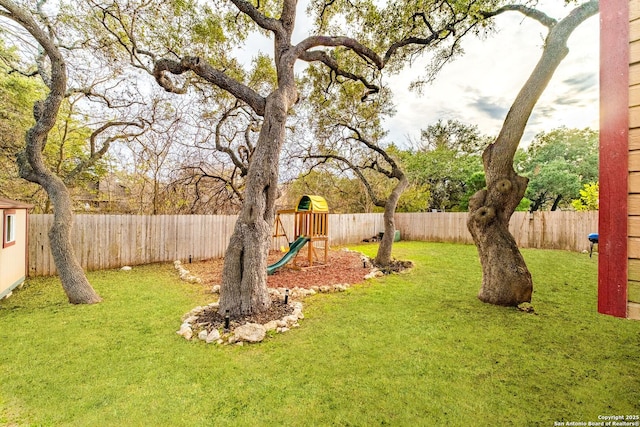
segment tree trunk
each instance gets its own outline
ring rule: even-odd
[[[552,205],[551,210],[552,211],[556,211],[558,207],[560,200],[561,202],[562,196],[563,195],[558,195],[555,199]]]
[[[469,206],[470,213],[467,224],[477,248],[483,271],[482,284],[478,297],[483,302],[499,305],[514,306],[524,302],[530,302],[533,289],[532,279],[524,260],[511,233],[508,228],[510,217],[522,198],[529,179],[518,176],[513,172],[510,177],[491,184],[487,190],[481,190],[470,199]]]
[[[546,192],[541,195],[533,200],[533,202],[530,207],[529,212],[531,213],[539,210],[543,203],[544,203],[546,196]]]
[[[56,176],[51,176],[50,181],[43,185],[52,202],[54,209],[54,222],[48,233],[52,255],[64,290],[71,304],[88,304],[97,303],[102,300],[90,284],[81,266],[76,257],[71,241],[71,232],[73,221],[73,216],[69,191],[62,181]]]
[[[42,186],[46,192],[53,207],[54,222],[48,234],[50,246],[55,265],[64,290],[71,304],[93,304],[102,300],[91,286],[80,264],[77,260],[71,241],[71,230],[73,222],[72,203],[68,189],[60,178],[47,169],[42,158],[42,149],[48,130],[42,134],[43,129],[38,123],[27,132],[27,143],[25,149],[18,157],[18,161],[21,177]]]
[[[514,306],[524,302],[530,302],[533,289],[531,276],[512,236],[508,229],[509,220],[525,193],[529,179],[517,175],[513,168],[513,159],[527,123],[533,109],[557,68],[568,53],[566,42],[573,31],[578,25],[598,11],[598,0],[591,0],[574,9],[568,16],[558,22],[549,18],[540,12],[526,7],[518,9],[524,14],[537,20],[549,28],[542,54],[536,66],[515,99],[506,117],[496,141],[486,148],[482,156],[486,178],[487,188],[478,192],[470,199],[469,208],[468,228],[477,247],[483,272],[482,287],[478,296],[481,301],[497,305]]]
[[[271,306],[271,301],[267,287],[267,259],[275,216],[275,203],[278,191],[278,166],[280,150],[285,137],[287,113],[296,96],[287,96],[282,88],[268,96],[265,108],[265,118],[248,171],[243,204],[225,255],[220,296],[219,314],[224,315],[228,312],[232,316],[263,312]]]
[[[403,173],[386,202],[383,216],[384,226],[384,234],[379,246],[377,254],[374,263],[379,266],[384,267],[388,266],[391,261],[391,256],[392,248],[395,236],[395,221],[394,217],[398,201],[402,194],[409,184],[408,180],[404,174]]]

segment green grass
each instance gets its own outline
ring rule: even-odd
[[[318,295],[307,300],[301,328],[254,346],[222,347],[187,341],[176,335],[181,316],[196,305],[211,302],[212,295],[178,280],[170,265],[139,267],[130,272],[112,271],[89,273],[89,279],[105,301],[95,306],[69,306],[56,278],[31,280],[8,300],[0,302],[0,424],[70,426],[319,425],[357,425],[548,426],[557,421],[598,421],[598,415],[640,415],[640,323],[596,314],[596,260],[582,254],[554,251],[524,250],[536,287],[533,304],[537,315],[483,304],[476,299],[481,273],[474,246],[402,242],[395,245],[395,257],[414,260],[416,268],[409,273],[377,279],[338,294]],[[355,248],[372,255],[376,246],[363,246]]]

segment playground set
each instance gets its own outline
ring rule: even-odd
[[[288,250],[280,260],[266,268],[269,276],[292,260],[294,268],[301,268],[297,263],[296,259],[305,245],[307,246],[306,259],[309,267],[318,264],[326,264],[327,260],[328,244],[328,206],[326,201],[323,197],[314,195],[303,195],[294,209],[278,210],[273,237],[276,242],[278,238],[287,238]],[[294,214],[294,228],[293,241],[289,240],[281,216],[286,214]]]

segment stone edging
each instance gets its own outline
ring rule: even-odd
[[[182,265],[182,262],[179,260],[175,260],[174,263],[174,267],[178,272],[180,279],[186,281],[190,283],[202,283],[202,279],[196,276],[191,274],[189,270],[185,269]]]
[[[217,329],[207,330],[207,324],[197,323],[199,314],[208,309],[216,309],[220,306],[218,302],[211,303],[206,306],[200,306],[196,307],[182,317],[183,322],[180,328],[176,333],[189,340],[195,337],[209,344],[214,343],[223,345],[232,344],[254,343],[263,341],[266,337],[267,332],[274,331],[277,333],[283,333],[300,326],[298,321],[304,318],[304,314],[302,313],[303,305],[300,301],[291,301],[291,305],[295,308],[292,313],[278,320],[273,320],[263,325],[255,323],[248,323],[237,327],[231,331],[227,332]]]
[[[229,332],[222,332],[217,329],[208,330],[205,324],[196,323],[199,315],[207,309],[215,309],[219,307],[219,302],[213,302],[205,306],[196,307],[182,317],[182,324],[176,333],[188,340],[195,338],[209,344],[214,343],[222,345],[235,344],[243,346],[245,342],[250,343],[260,342],[265,339],[267,332],[274,331],[278,333],[283,333],[300,326],[298,321],[304,318],[302,302],[296,300],[320,293],[345,292],[352,285],[348,283],[331,285],[315,286],[308,288],[296,287],[290,290],[289,297],[294,308],[294,312],[278,320],[274,320],[262,325],[254,323],[249,323],[240,326]],[[181,279],[193,283],[202,283],[201,279],[193,275],[187,270],[182,267],[181,261],[175,260],[174,266],[179,273]],[[287,288],[268,288],[269,294],[273,297],[284,299]],[[363,278],[368,279],[384,276],[383,272],[376,268],[372,268],[370,272]],[[361,254],[363,263],[371,266],[371,259]],[[211,289],[215,293],[219,293],[221,285],[216,285]]]

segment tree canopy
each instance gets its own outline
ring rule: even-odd
[[[531,211],[540,210],[547,208],[554,210],[559,207],[571,207],[571,200],[579,197],[579,192],[583,185],[598,181],[598,132],[590,129],[569,129],[565,127],[538,134],[521,157],[516,160],[516,168],[525,176],[529,178],[529,185],[525,196],[532,201]]]
[[[466,209],[469,196],[479,189],[484,187],[483,175],[480,188],[473,180],[477,179],[482,171],[482,164],[480,156],[481,150],[489,144],[490,138],[480,133],[477,126],[466,124],[456,120],[439,121],[423,128],[421,140],[415,144],[418,148],[414,151],[409,151],[403,154],[403,160],[406,166],[411,182],[428,188],[430,193],[427,209],[443,211],[460,211]]]

